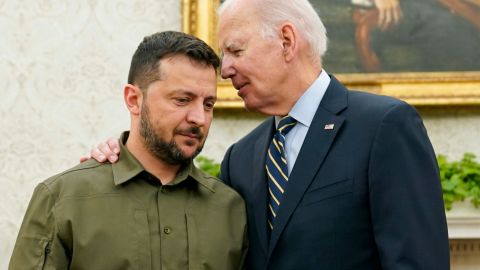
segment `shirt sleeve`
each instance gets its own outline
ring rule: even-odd
[[[63,248],[61,242],[58,238],[57,228],[55,224],[55,212],[54,210],[55,200],[47,186],[43,183],[38,185],[35,189],[25,215],[17,238],[9,265],[9,269],[68,269],[68,261],[65,250]]]
[[[246,270],[247,268],[246,260],[248,251],[249,244],[247,228],[245,228],[243,242],[241,260],[241,262],[238,269],[241,270]]]

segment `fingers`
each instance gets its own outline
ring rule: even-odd
[[[379,10],[378,27],[383,31],[384,31],[385,25],[386,15],[387,11],[383,9],[381,9]]]
[[[91,157],[97,161],[102,163],[106,161],[107,159],[106,157],[99,148],[102,145],[100,145],[95,148],[92,149],[90,153]]]
[[[92,158],[101,163],[106,162],[107,160],[111,163],[115,163],[118,159],[118,155],[120,154],[120,148],[118,140],[113,138],[110,138],[104,143],[99,144],[97,147],[95,147],[91,150],[89,155],[80,158],[81,163],[91,158]]]
[[[82,163],[86,161],[91,158],[91,156],[89,153],[88,155],[81,157],[80,158],[80,163]]]
[[[108,143],[101,143],[98,147],[98,148],[101,152],[101,154],[107,158],[109,162],[113,163],[117,161],[118,160],[118,156],[112,149]]]
[[[394,25],[398,24],[403,16],[402,10],[401,9],[399,5],[398,5],[396,9],[395,7],[393,14],[393,18],[394,22],[393,23]]]
[[[378,10],[379,15],[378,22],[378,26],[381,31],[385,31],[397,24],[400,20],[402,16],[401,8],[398,0],[375,0],[375,3]]]
[[[112,151],[116,154],[118,155],[120,153],[120,149],[118,139],[112,138],[111,138],[107,140],[107,144]]]

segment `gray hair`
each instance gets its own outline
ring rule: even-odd
[[[327,48],[327,41],[326,30],[319,16],[311,4],[308,0],[254,0],[254,4],[262,25],[261,25],[263,37],[275,37],[277,34],[277,28],[281,23],[288,22],[292,23],[298,30],[300,34],[307,42],[310,48],[310,55],[314,62],[321,63],[321,59]],[[234,3],[239,1],[233,0],[227,0],[223,2],[218,11],[219,16]]]

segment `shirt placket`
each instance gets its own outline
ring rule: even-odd
[[[168,269],[187,269],[188,265],[188,244],[187,231],[185,217],[185,204],[187,197],[187,191],[181,183],[173,186],[168,185],[164,185],[159,188],[157,195],[157,206],[159,219],[160,245],[160,255],[162,259],[161,265],[163,270]]]

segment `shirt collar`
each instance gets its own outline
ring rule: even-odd
[[[124,183],[141,173],[144,169],[143,167],[130,151],[126,148],[125,143],[127,140],[129,133],[128,131],[123,132],[119,140],[120,151],[119,158],[117,162],[112,164],[113,177],[115,185],[119,185]]]
[[[120,150],[120,157],[116,163],[112,164],[113,176],[114,181],[115,185],[119,185],[124,183],[132,179],[139,174],[145,170],[143,166],[140,163],[126,147],[125,144],[127,140],[129,135],[128,131],[123,132],[119,140]],[[199,169],[194,166],[193,162],[190,162],[187,166],[183,167],[178,173],[173,181],[168,185],[175,185],[180,183],[184,181],[190,177],[198,182],[213,192],[213,186],[209,181],[205,181],[203,173]]]
[[[326,91],[331,80],[326,71],[322,70],[320,74],[317,78],[312,84],[303,94],[297,101],[289,113],[289,115],[296,119],[300,123],[309,128],[313,119],[317,109]],[[280,117],[277,116],[275,119],[277,126],[279,121]]]

